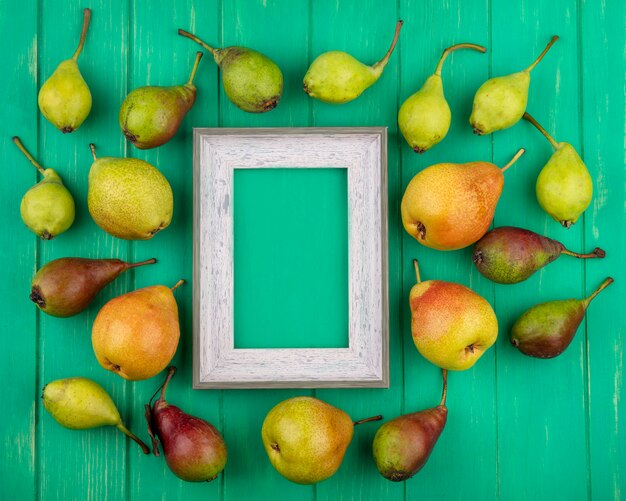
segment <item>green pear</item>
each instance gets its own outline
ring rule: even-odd
[[[377,416],[354,422],[344,411],[318,399],[304,396],[288,399],[276,405],[267,415],[262,426],[262,440],[271,463],[278,472],[290,481],[301,484],[313,484],[329,478],[338,470],[353,436],[354,426],[369,421],[380,420],[383,416]]]
[[[142,160],[131,158],[96,157],[95,148],[92,143],[90,146],[94,160],[89,173],[88,208],[93,219],[104,231],[116,237],[128,240],[148,240],[171,223],[173,211],[173,193],[167,179],[152,165]]]
[[[92,104],[92,98],[88,87],[81,74],[77,64],[77,60],[83,48],[91,16],[91,9],[84,9],[84,17],[82,31],[79,44],[75,52],[71,58],[60,63],[54,72],[45,82],[39,91],[38,104],[42,113],[47,120],[64,133],[70,133],[77,129],[89,115]]]
[[[233,46],[220,49],[213,48],[194,35],[180,28],[177,33],[194,41],[210,52],[220,69],[224,90],[230,101],[243,111],[254,113],[263,113],[274,109],[281,99],[283,87],[283,76],[281,70],[273,60],[257,51],[242,46]]]
[[[68,229],[73,223],[75,216],[75,205],[72,195],[64,185],[58,173],[52,169],[44,169],[25,148],[18,137],[14,136],[13,141],[20,150],[43,176],[42,180],[26,192],[21,201],[20,211],[23,222],[33,232],[45,240],[50,240]]]
[[[372,66],[365,65],[346,52],[340,51],[331,51],[323,53],[314,60],[304,77],[303,84],[304,91],[311,97],[327,103],[339,104],[351,101],[358,97],[378,80],[387,64],[398,40],[403,21],[399,20],[396,25],[395,34],[391,46],[384,57]]]
[[[89,379],[81,377],[56,380],[44,386],[42,396],[44,407],[59,424],[70,429],[86,429],[104,426],[114,426],[137,443],[145,454],[150,454],[148,447],[136,436],[126,428],[122,421],[118,410],[108,393],[97,383]]]
[[[469,120],[475,134],[483,135],[511,127],[521,119],[526,109],[530,82],[530,73],[543,58],[554,43],[559,39],[554,35],[544,50],[530,66],[522,71],[505,76],[498,77],[487,80],[477,91],[474,98],[472,113]]]
[[[536,186],[536,193],[537,199],[542,208],[555,220],[568,229],[575,223],[590,204],[593,194],[593,181],[583,161],[571,144],[564,142],[557,143],[537,121],[530,114],[526,113],[522,116],[537,128],[548,140],[555,150],[551,157],[542,169],[537,179]]]
[[[188,82],[183,85],[165,87],[161,86],[146,86],[133,90],[125,99],[120,109],[119,116],[120,126],[124,135],[139,149],[147,149],[156,147],[166,143],[176,134],[182,120],[195,103],[197,89],[193,82],[202,53],[198,51]]]
[[[472,49],[484,53],[486,48],[479,45],[468,43],[460,43],[452,46],[444,50],[434,73],[425,82],[419,91],[410,96],[401,106],[398,115],[398,124],[403,135],[410,147],[417,153],[422,153],[441,141],[447,134],[451,121],[451,112],[444,95],[441,72],[444,61],[451,52],[460,49]]]

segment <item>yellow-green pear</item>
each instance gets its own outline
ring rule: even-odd
[[[554,35],[544,50],[530,66],[524,70],[516,73],[487,80],[477,91],[474,98],[473,109],[469,120],[475,134],[483,135],[511,127],[521,119],[526,109],[530,82],[530,73],[543,58],[554,43],[559,39]]]
[[[429,361],[443,369],[459,371],[471,368],[476,362],[495,342],[498,334],[498,323],[492,307],[485,299],[470,289],[458,283],[437,280],[421,281],[417,260],[414,260],[417,282],[411,289],[409,299],[411,314],[411,330],[414,343],[419,352]]]
[[[118,410],[108,393],[98,383],[83,377],[75,377],[52,381],[44,386],[42,396],[44,407],[59,424],[70,429],[86,429],[104,426],[114,426],[137,443],[145,454],[150,454],[148,447],[136,436],[125,427]]]
[[[572,145],[565,142],[557,143],[537,121],[526,112],[524,118],[535,126],[548,140],[555,150],[551,157],[542,169],[537,179],[536,186],[536,194],[538,202],[545,211],[565,228],[569,228],[575,223],[590,204],[593,194],[593,184],[592,179],[584,163]]]
[[[303,82],[304,91],[311,97],[328,103],[339,104],[354,100],[379,79],[388,62],[398,40],[403,21],[399,20],[396,25],[395,34],[391,45],[384,58],[371,66],[365,65],[346,52],[340,51],[331,51],[323,53],[314,60],[304,77]]]
[[[23,222],[33,232],[45,240],[50,240],[68,229],[73,223],[75,216],[75,205],[72,195],[64,185],[58,173],[52,169],[44,169],[25,148],[18,137],[14,136],[13,141],[20,150],[43,176],[42,180],[26,192],[21,201],[20,211]]]
[[[354,422],[344,411],[316,398],[303,396],[291,398],[279,403],[269,411],[262,425],[262,440],[270,461],[274,468],[283,476],[293,482],[301,484],[313,484],[329,478],[338,470],[353,436],[354,426],[366,422],[380,420],[383,416],[377,416]]]
[[[128,240],[148,240],[171,223],[173,211],[173,194],[169,183],[162,173],[149,163],[139,159],[131,158],[96,157],[95,148],[92,143],[90,146],[94,160],[89,174],[88,209],[95,222],[106,232],[116,237]]]
[[[410,147],[417,153],[422,153],[441,141],[446,135],[449,129],[451,121],[451,111],[444,95],[441,72],[444,61],[451,52],[460,49],[472,49],[484,53],[486,48],[479,45],[468,43],[460,43],[452,46],[444,50],[434,73],[425,82],[419,91],[410,96],[401,106],[398,115],[399,128]]]
[[[38,104],[42,113],[47,120],[64,133],[70,133],[77,129],[89,115],[92,104],[92,99],[90,91],[78,67],[77,60],[83,48],[92,12],[87,7],[84,11],[84,17],[82,31],[78,47],[72,57],[61,62],[53,73],[45,82],[39,91]]]

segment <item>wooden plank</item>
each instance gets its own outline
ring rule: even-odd
[[[485,45],[489,51],[486,55],[470,50],[456,52],[447,59],[442,72],[444,91],[452,112],[450,131],[443,141],[421,155],[415,154],[401,136],[403,189],[415,174],[428,166],[442,162],[492,161],[491,142],[476,138],[468,124],[474,90],[488,77],[490,60],[488,2],[470,2],[456,1],[442,4],[402,1],[402,16],[406,22],[405,43],[402,48],[402,67],[400,104],[420,88],[426,78],[432,74],[444,49],[457,43],[467,42]],[[469,370],[449,374],[448,422],[426,466],[406,484],[407,499],[413,499],[426,492],[435,499],[465,499],[471,484],[471,496],[477,499],[493,499],[497,497],[496,429],[495,386],[496,354],[493,347]],[[418,353],[411,337],[411,318],[408,300],[410,289],[416,282],[411,259],[419,259],[423,279],[441,279],[460,283],[471,288],[484,297],[493,305],[493,287],[475,271],[471,261],[471,247],[455,252],[442,252],[424,247],[403,230],[403,294],[401,306],[403,323],[405,395],[403,413],[413,412],[434,406],[439,402],[441,387],[441,372]]]
[[[400,297],[400,243],[398,213],[398,196],[400,177],[397,150],[397,129],[395,120],[399,71],[399,48],[398,46],[381,78],[354,101],[340,105],[332,105],[308,98],[312,107],[312,126],[388,126],[388,202],[389,212],[388,227],[390,327],[390,389],[318,390],[314,393],[317,397],[343,409],[355,420],[377,414],[392,417],[400,413],[402,395],[401,348],[398,308]],[[344,50],[365,64],[373,64],[385,54],[392,39],[398,15],[395,3],[365,2],[356,3],[346,2],[314,1],[312,5],[310,34],[311,40],[310,63],[321,53],[332,50]],[[371,444],[379,423],[370,423],[357,427],[341,467],[334,476],[316,486],[316,499],[404,499],[403,486],[391,483],[378,474],[372,457]],[[406,39],[401,35],[399,46]]]
[[[590,493],[593,499],[623,499],[626,494],[626,437],[623,424],[626,402],[624,395],[624,363],[623,356],[626,337],[624,302],[626,275],[623,265],[626,248],[624,206],[624,156],[623,141],[624,119],[624,36],[623,23],[625,8],[623,1],[583,2],[578,19],[579,36],[578,45],[579,54],[582,154],[594,180],[594,200],[584,216],[584,236],[587,248],[599,245],[607,251],[607,258],[601,263],[588,262],[586,268],[586,293],[590,293],[607,275],[615,278],[615,284],[594,301],[587,314],[588,382],[586,387],[589,410],[589,456],[591,480]]]
[[[95,225],[87,210],[87,177],[92,160],[88,144],[95,142],[99,156],[114,156],[123,154],[123,142],[115,127],[117,120],[117,106],[125,92],[128,15],[127,1],[110,1],[77,2],[49,1],[42,5],[40,56],[42,82],[50,75],[60,61],[71,56],[77,44],[82,22],[82,10],[86,5],[94,11],[84,50],[78,62],[93,97],[92,113],[77,131],[64,135],[40,116],[40,160],[46,165],[56,167],[76,200],[76,221],[68,232],[43,245],[40,265],[59,257],[73,256],[106,258],[111,257],[128,258],[128,243],[109,236]],[[84,431],[74,431],[62,428],[46,412],[42,411],[38,431],[41,435],[39,463],[41,470],[38,496],[43,499],[120,499],[126,495],[127,438],[110,427]],[[41,385],[55,379],[76,376],[90,377],[102,385],[112,396],[125,419],[131,413],[126,401],[126,382],[99,366],[93,354],[90,337],[92,322],[100,306],[107,300],[126,291],[129,284],[129,276],[122,276],[101,294],[88,310],[74,317],[64,319],[40,315],[41,359],[39,379]],[[133,443],[131,454],[141,453]]]
[[[3,216],[0,220],[0,255],[6,258],[0,289],[4,302],[3,317],[5,340],[11,345],[0,354],[0,365],[4,379],[9,382],[10,391],[3,391],[4,408],[10,411],[0,414],[0,439],[5,453],[0,464],[0,476],[6,496],[34,500],[36,489],[36,453],[35,424],[38,411],[37,364],[37,343],[38,337],[36,308],[28,299],[30,281],[35,269],[38,245],[37,238],[21,221],[19,208],[23,194],[38,181],[37,171],[30,165],[11,141],[12,135],[19,135],[32,154],[37,154],[37,86],[38,64],[37,38],[38,4],[34,0],[26,5],[7,3],[0,18],[0,32],[11,39],[11,50],[3,52],[1,58],[5,76],[0,80],[0,92],[4,98],[4,104],[0,109],[2,136],[0,143],[5,169],[4,182],[0,184],[0,202]]]
[[[518,316],[529,307],[540,302],[582,296],[584,279],[583,262],[564,257],[520,284],[496,286],[496,311],[500,319],[501,337],[497,350],[499,477],[500,496],[506,499],[580,499],[586,496],[588,485],[585,394],[585,333],[583,328],[564,354],[553,360],[541,360],[523,356],[508,343],[510,328]],[[520,70],[536,57],[555,33],[562,37],[532,73],[527,110],[561,141],[568,141],[580,149],[576,41],[576,4],[568,0],[562,0],[546,4],[493,4],[492,15],[493,76]],[[569,248],[580,249],[584,247],[583,224],[577,224],[567,231],[545,214],[536,201],[535,186],[537,175],[552,153],[551,145],[529,124],[523,121],[513,127],[493,134],[494,156],[497,163],[505,162],[519,147],[527,147],[527,152],[505,176],[506,182],[495,220],[496,226],[509,225],[520,226],[562,241]],[[589,265],[602,266],[600,261]],[[533,478],[532,482],[519,480]],[[563,468],[565,457],[568,467]]]
[[[217,94],[217,69],[211,56],[205,52],[196,76],[197,97],[194,106],[183,121],[177,134],[166,144],[150,150],[140,150],[127,142],[127,155],[148,161],[162,172],[171,184],[174,194],[174,215],[170,226],[148,241],[133,242],[133,256],[137,260],[153,257],[158,258],[158,264],[135,273],[133,289],[156,284],[173,285],[181,278],[188,281],[174,293],[179,307],[181,337],[177,352],[172,363],[179,369],[168,390],[168,400],[186,412],[206,420],[222,431],[221,396],[217,391],[192,391],[192,218],[193,206],[192,176],[193,126],[217,126],[218,103]],[[129,90],[146,85],[180,85],[187,81],[197,51],[202,49],[191,41],[177,35],[176,30],[180,28],[194,32],[210,43],[216,40],[218,30],[217,1],[205,2],[190,0],[178,1],[167,10],[167,16],[163,16],[163,7],[147,0],[132,0],[129,72]],[[133,499],[179,499],[222,498],[223,476],[206,485],[181,481],[168,468],[163,455],[157,457],[130,456],[130,494]],[[163,373],[148,380],[133,384],[130,399],[133,404],[132,425],[145,432],[143,406],[162,382]]]

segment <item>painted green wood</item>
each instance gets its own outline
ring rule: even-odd
[[[511,2],[484,0],[361,2],[262,0],[175,0],[165,8],[147,0],[87,1],[27,0],[18,7],[0,0],[0,32],[9,50],[2,55],[4,78],[0,80],[3,169],[0,254],[4,259],[2,319],[10,348],[0,354],[2,371],[11,386],[3,394],[9,412],[0,417],[0,427],[5,453],[0,461],[0,476],[7,499],[223,499],[359,499],[621,499],[626,475],[626,436],[619,421],[626,405],[623,397],[624,293],[624,180],[623,3],[616,1],[571,0]],[[362,390],[191,390],[192,127],[349,126],[389,126],[389,193],[390,389]],[[418,355],[411,338],[408,293],[415,280],[411,260],[419,258],[423,277],[453,280],[472,287],[494,305],[499,318],[500,340],[470,371],[449,374],[449,422],[425,469],[407,483],[394,484],[378,476],[370,455],[377,422],[360,426],[336,476],[316,486],[298,486],[283,479],[268,463],[259,434],[266,411],[283,399],[297,395],[315,395],[346,410],[354,419],[381,413],[388,419],[437,404],[440,394],[440,372]],[[62,429],[42,408],[38,399],[43,383],[76,374],[93,378],[109,390],[131,428],[147,440],[142,407],[161,383],[161,377],[131,384],[99,367],[93,355],[89,332],[98,309],[110,298],[133,289],[158,283],[171,285],[181,277],[190,282],[176,291],[181,321],[181,342],[173,363],[180,368],[168,395],[172,403],[215,424],[223,432],[231,454],[224,474],[210,484],[183,483],[168,470],[163,458],[147,457],[112,428],[79,432]],[[398,211],[403,189],[414,174],[434,162],[492,160],[501,166],[522,145],[528,152],[508,173],[494,225],[517,224],[561,240],[569,247],[589,250],[598,245],[609,253],[604,261],[581,262],[565,256],[524,283],[511,286],[494,285],[477,273],[470,261],[471,249],[445,253],[424,248],[403,231]],[[179,26],[218,46],[240,44],[259,49],[277,61],[285,76],[285,91],[278,109],[256,116],[239,111],[224,95],[215,64],[207,53],[197,73],[198,99],[173,141],[155,150],[139,151],[124,141],[116,121],[119,107],[128,90],[145,84],[168,85],[185,82],[198,46],[176,35]],[[552,149],[527,122],[488,137],[475,137],[467,123],[475,90],[489,76],[514,71],[529,63],[555,32],[562,38],[533,73],[528,110],[560,140],[570,141],[582,154],[596,183],[593,204],[579,223],[567,232],[543,213],[535,199],[533,181]],[[101,156],[125,155],[148,160],[165,173],[175,193],[175,213],[171,226],[150,241],[129,243],[106,235],[92,222],[85,205],[91,141]],[[155,256],[160,263],[123,276],[104,291],[88,311],[67,320],[40,315],[25,297],[34,268],[61,256],[118,257],[135,261]],[[559,359],[544,361],[521,356],[508,342],[508,330],[518,314],[535,302],[589,294],[609,274],[617,281],[595,301],[571,346]],[[397,133],[396,109],[432,73],[443,48],[458,42],[483,43],[490,50],[484,55],[469,51],[452,54],[443,70],[444,88],[454,116],[448,137],[430,152],[416,156]],[[346,50],[367,64],[378,60],[389,45],[396,19],[406,20],[400,42],[381,80],[354,102],[338,107],[310,100],[301,90],[301,79],[312,59],[325,50]],[[41,117],[36,108],[36,89],[63,58],[71,56],[77,42],[83,6],[93,8],[92,26],[79,64],[95,98],[92,114],[77,132],[63,136]],[[52,242],[39,242],[19,220],[19,199],[37,176],[9,140],[16,133],[46,166],[57,167],[77,201],[77,220],[72,229]],[[281,266],[306,279],[308,269],[296,257],[284,257]],[[263,309],[264,299],[256,294],[247,299]],[[6,165],[16,166],[8,178]]]

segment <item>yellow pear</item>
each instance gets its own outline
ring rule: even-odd
[[[496,316],[490,304],[482,297],[470,289],[458,283],[437,280],[421,281],[417,260],[414,260],[417,282],[411,289],[409,299],[411,314],[411,330],[415,346],[426,359],[443,369],[459,371],[469,369],[497,339],[498,325]]]
[[[161,285],[147,287],[127,293],[111,300],[103,306],[93,323],[92,332],[92,343],[95,355],[101,366],[128,380],[143,380],[154,376],[167,367],[176,352],[180,336],[180,331],[177,304],[172,292],[185,281],[181,280],[172,289]]]
[[[524,153],[525,149],[520,149],[510,162],[501,168],[489,162],[474,162],[463,164],[444,163],[432,165],[418,173],[410,182],[405,191],[401,205],[401,214],[404,227],[407,232],[425,246],[441,250],[453,250],[463,248],[476,242],[486,233],[492,221],[496,206],[503,188],[504,180],[503,172],[507,169]]]

